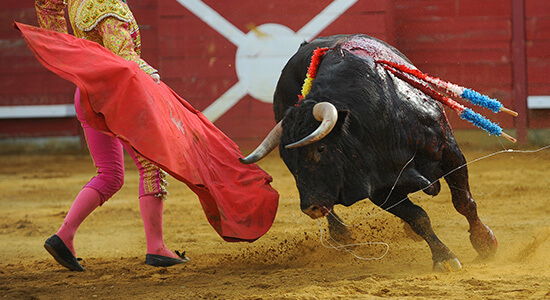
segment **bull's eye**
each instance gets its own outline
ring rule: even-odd
[[[318,147],[317,151],[320,153],[322,153],[326,151],[326,147],[323,145],[322,145]]]

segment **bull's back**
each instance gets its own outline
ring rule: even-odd
[[[401,58],[408,63],[409,61],[404,55],[395,48],[378,39],[362,34],[353,34],[351,35],[336,35],[325,37],[319,37],[310,42],[306,42],[302,43],[298,50],[289,60],[283,69],[274,94],[273,106],[276,123],[282,120],[287,109],[295,104],[298,100],[298,95],[301,94],[301,89],[306,76],[313,52],[315,49],[324,47],[333,48],[348,41],[357,40],[361,39],[384,46],[390,52]]]

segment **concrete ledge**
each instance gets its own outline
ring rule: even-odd
[[[36,105],[14,106],[0,106],[0,119],[15,119],[38,118],[55,118],[72,117],[76,116],[74,104],[60,104],[58,105]]]
[[[540,96],[528,96],[527,99],[527,105],[529,109],[550,109],[550,96],[542,95]]]

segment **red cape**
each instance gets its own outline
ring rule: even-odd
[[[242,155],[236,144],[226,136],[203,115],[163,83],[158,84],[135,63],[119,57],[100,45],[74,36],[47,30],[15,22],[14,27],[20,30],[28,45],[40,63],[59,76],[78,85],[81,95],[81,103],[87,122],[94,128],[112,136],[116,136],[133,147],[141,155],[159,166],[173,177],[185,183],[197,194],[209,222],[225,241],[254,241],[267,232],[272,224],[277,210],[279,194],[270,186],[272,178],[256,165],[242,165],[238,159]]]

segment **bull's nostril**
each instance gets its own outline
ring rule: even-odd
[[[322,206],[316,205],[312,205],[307,208],[308,209],[303,210],[304,213],[309,216],[313,219],[315,219],[323,217],[326,215],[325,208]]]

